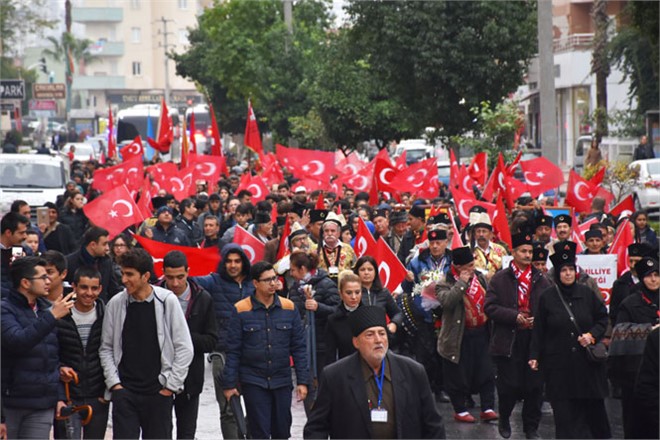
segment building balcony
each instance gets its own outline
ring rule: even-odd
[[[101,23],[106,22],[117,23],[123,21],[123,9],[119,7],[72,7],[72,21],[80,23]]]
[[[590,33],[585,34],[574,34],[553,40],[553,49],[554,53],[577,51],[590,51],[593,47],[594,34]]]
[[[125,89],[125,76],[109,75],[94,75],[92,76],[74,76],[73,82],[72,86],[73,90],[95,90],[118,89]]]
[[[90,54],[100,57],[119,57],[124,55],[124,42],[113,42],[101,40],[97,42],[92,44],[89,49]]]

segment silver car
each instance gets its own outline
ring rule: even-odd
[[[636,208],[641,208],[650,211],[660,210],[660,158],[633,161],[629,166],[630,168],[639,167],[639,181],[637,185],[633,190],[636,195]]]

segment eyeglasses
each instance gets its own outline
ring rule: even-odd
[[[50,279],[48,275],[46,274],[43,275],[38,277],[33,277],[27,279],[31,280],[41,280],[45,281]]]
[[[257,281],[261,282],[270,283],[272,284],[277,282],[279,277],[275,276],[270,278],[260,279]]]

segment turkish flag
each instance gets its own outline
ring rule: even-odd
[[[496,166],[486,184],[482,193],[482,198],[491,202],[495,194],[495,193],[502,194],[505,188],[504,179],[507,175],[507,169],[504,163],[503,155],[499,152],[498,158],[498,162]]]
[[[527,186],[523,183],[511,176],[505,176],[504,179],[505,185],[504,192],[504,196],[506,199],[507,205],[511,210],[515,205],[515,201],[524,194],[527,190]]]
[[[309,178],[317,180],[327,184],[332,176],[335,172],[335,154],[332,152],[292,148],[277,144],[276,147],[276,154],[277,158],[283,165],[287,167],[294,176],[300,179]]]
[[[165,154],[169,152],[171,144],[173,140],[172,125],[169,115],[169,112],[164,97],[161,101],[161,112],[159,120],[158,133],[156,140],[148,137],[147,140],[150,146],[160,152]]]
[[[635,211],[634,199],[632,193],[622,200],[615,206],[610,210],[610,214],[614,216],[622,218],[631,216]]]
[[[257,153],[260,158],[264,154],[261,137],[258,126],[255,114],[250,101],[248,101],[248,110],[245,133],[244,138],[244,142],[245,146],[249,148],[256,153]]]
[[[108,156],[111,158],[115,158],[117,155],[117,148],[116,141],[114,135],[114,125],[112,109],[109,107],[109,112],[108,135]]]
[[[485,185],[488,174],[487,159],[488,157],[486,152],[480,152],[475,155],[467,169],[468,175],[476,182],[481,186]]]
[[[628,265],[628,246],[634,242],[633,226],[628,219],[624,219],[619,226],[615,235],[612,243],[609,248],[608,253],[617,255],[617,276],[621,276],[625,271],[630,269]]]
[[[450,151],[450,187],[455,187],[460,184],[459,167],[458,161],[456,159],[455,155],[454,150],[450,148],[449,153]]]
[[[378,192],[379,191],[397,192],[397,189],[392,183],[399,171],[393,167],[388,157],[386,160],[380,158],[376,158],[374,172],[374,182],[376,183]]]
[[[157,194],[157,190],[153,186],[149,178],[144,178],[141,190],[140,197],[137,203],[138,208],[142,214],[144,218],[150,218],[153,214],[153,207],[151,199]]]
[[[499,238],[502,242],[504,242],[508,245],[509,249],[512,249],[512,239],[508,221],[505,209],[504,203],[501,197],[497,197],[496,208],[492,217],[492,224],[494,232]]]
[[[165,190],[167,193],[172,194],[172,184],[171,179],[178,176],[179,171],[175,163],[169,162],[163,162],[147,167],[146,172],[153,178],[153,185],[157,188],[156,192],[161,189]]]
[[[458,188],[452,188],[451,192],[453,196],[455,206],[462,224],[469,224],[469,210],[472,206],[477,205],[484,207],[488,212],[489,216],[492,217],[496,209],[496,205],[491,203],[477,201],[472,193],[468,193]]]
[[[600,197],[604,199],[605,201],[605,213],[609,212],[608,208],[610,204],[615,198],[615,196],[609,191],[600,185],[599,184],[594,193],[593,192],[594,197]]]
[[[355,153],[352,153],[347,156],[341,158],[335,162],[335,170],[338,174],[343,175],[351,176],[364,168],[369,165],[367,163],[359,159]]]
[[[90,221],[96,225],[106,229],[110,232],[109,239],[113,238],[127,228],[138,223],[144,222],[144,217],[134,201],[125,185],[121,185],[105,193],[83,206],[83,211]]]
[[[455,249],[465,246],[462,240],[461,235],[458,229],[454,215],[451,209],[448,209],[448,214],[450,219],[453,232],[452,240],[451,245],[451,249]]]
[[[520,166],[523,172],[527,186],[532,197],[536,197],[544,192],[544,191],[557,188],[564,183],[564,176],[562,170],[544,157],[540,157],[534,159],[520,162]]]
[[[139,135],[134,138],[134,139],[131,143],[126,145],[120,149],[120,153],[124,162],[132,159],[136,157],[143,158],[144,151],[142,141]]]
[[[280,167],[279,162],[276,162],[264,167],[264,170],[261,176],[269,187],[275,184],[278,184],[284,181],[284,178],[281,166]]]
[[[594,188],[601,184],[604,178],[606,171],[606,167],[602,167],[601,169],[588,180],[589,184]]]
[[[280,238],[278,250],[276,257],[276,261],[278,261],[290,253],[289,246],[289,236],[291,233],[291,228],[289,218],[289,216],[286,216],[284,228]]]
[[[264,200],[269,193],[269,190],[262,178],[259,176],[253,176],[246,174],[241,180],[241,182],[234,193],[238,194],[242,190],[247,190],[251,192],[252,196],[252,203],[254,204],[257,202]]]
[[[569,176],[567,188],[567,193],[565,201],[566,204],[575,208],[578,213],[590,211],[591,203],[593,196],[594,188],[578,174],[575,171],[571,170]]]
[[[376,241],[366,225],[364,221],[360,216],[359,219],[353,248],[358,258],[364,255],[369,255],[373,256],[377,254],[377,245]]]
[[[336,180],[339,184],[343,183],[349,188],[355,191],[360,192],[369,192],[371,188],[372,180],[372,171],[369,167],[365,167],[353,175],[349,177],[341,177]]]
[[[219,129],[214,109],[212,103],[209,103],[209,111],[211,118],[211,127],[210,127],[213,140],[213,144],[211,150],[211,156],[223,156],[222,151],[222,146]],[[261,142],[261,139],[259,135],[259,142]],[[257,131],[258,134],[258,128]]]
[[[516,167],[520,161],[522,156],[522,151],[519,151],[513,162],[507,166],[507,170],[506,174],[511,176],[514,174]]]
[[[381,280],[383,286],[390,290],[391,293],[398,287],[405,278],[407,274],[407,270],[381,236],[377,242],[376,251],[376,260],[378,263],[378,274]]]
[[[203,155],[194,154],[190,153],[189,156],[189,162],[190,166],[194,166],[195,171],[194,176],[194,180],[206,180],[207,182],[215,184],[220,178],[221,174],[226,173],[227,169],[226,161],[224,156]]]
[[[233,242],[241,246],[241,247],[250,261],[251,265],[263,260],[265,253],[265,244],[241,227],[236,225]]]
[[[399,171],[392,181],[392,186],[396,188],[398,192],[409,192],[416,195],[420,198],[435,198],[438,194],[438,187],[437,164],[435,157],[411,165]]]
[[[406,160],[407,154],[406,150],[404,150],[401,155],[397,158],[394,167],[399,170],[403,170],[407,167],[407,163]]]
[[[137,241],[151,256],[154,262],[154,272],[157,277],[163,276],[163,259],[168,252],[175,250],[181,251],[186,255],[189,269],[189,276],[204,276],[216,271],[218,265],[221,260],[221,256],[217,247],[200,248],[196,247],[173,245],[153,240],[137,235],[132,235]]]
[[[143,169],[142,157],[134,157],[134,158],[109,168],[99,169],[95,170],[93,176],[92,188],[103,192],[108,191],[121,185],[125,184],[129,190],[137,190],[141,187],[144,174]]]

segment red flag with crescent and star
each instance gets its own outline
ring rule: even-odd
[[[256,153],[260,158],[264,153],[261,137],[258,126],[255,114],[250,101],[248,101],[248,110],[245,133],[244,138],[244,142],[245,146],[249,148]]]
[[[378,274],[384,287],[388,289],[392,292],[398,287],[405,278],[407,274],[407,271],[405,267],[382,237],[380,237],[376,246],[376,260],[378,264]]]
[[[106,229],[110,232],[109,239],[113,238],[129,227],[141,222],[145,219],[141,211],[135,203],[130,193],[124,184],[105,193],[83,206],[83,211],[92,223],[98,226]]]
[[[566,204],[575,208],[578,213],[587,212],[591,209],[591,202],[596,189],[587,181],[574,171],[571,169],[567,187],[567,193],[565,201]]]
[[[116,141],[114,135],[114,125],[112,109],[110,107],[109,112],[108,135],[108,147],[107,149],[109,158],[115,159],[117,155],[117,148]]]
[[[359,219],[354,243],[353,247],[356,254],[358,258],[364,255],[369,255],[374,256],[377,252],[377,245],[376,241],[366,225],[364,221],[360,216]]]
[[[122,161],[126,162],[136,157],[142,158],[144,153],[142,140],[138,134],[131,143],[126,145],[120,149],[120,153],[122,157]]]
[[[152,257],[154,264],[154,272],[157,277],[163,276],[163,259],[168,252],[175,250],[183,252],[187,258],[189,270],[188,276],[205,276],[216,271],[218,264],[222,259],[217,247],[200,248],[196,247],[175,245],[164,243],[146,238],[138,235],[132,235],[137,241]]]
[[[252,264],[263,260],[265,253],[265,244],[240,226],[236,225],[233,242],[237,244],[241,247]]]

